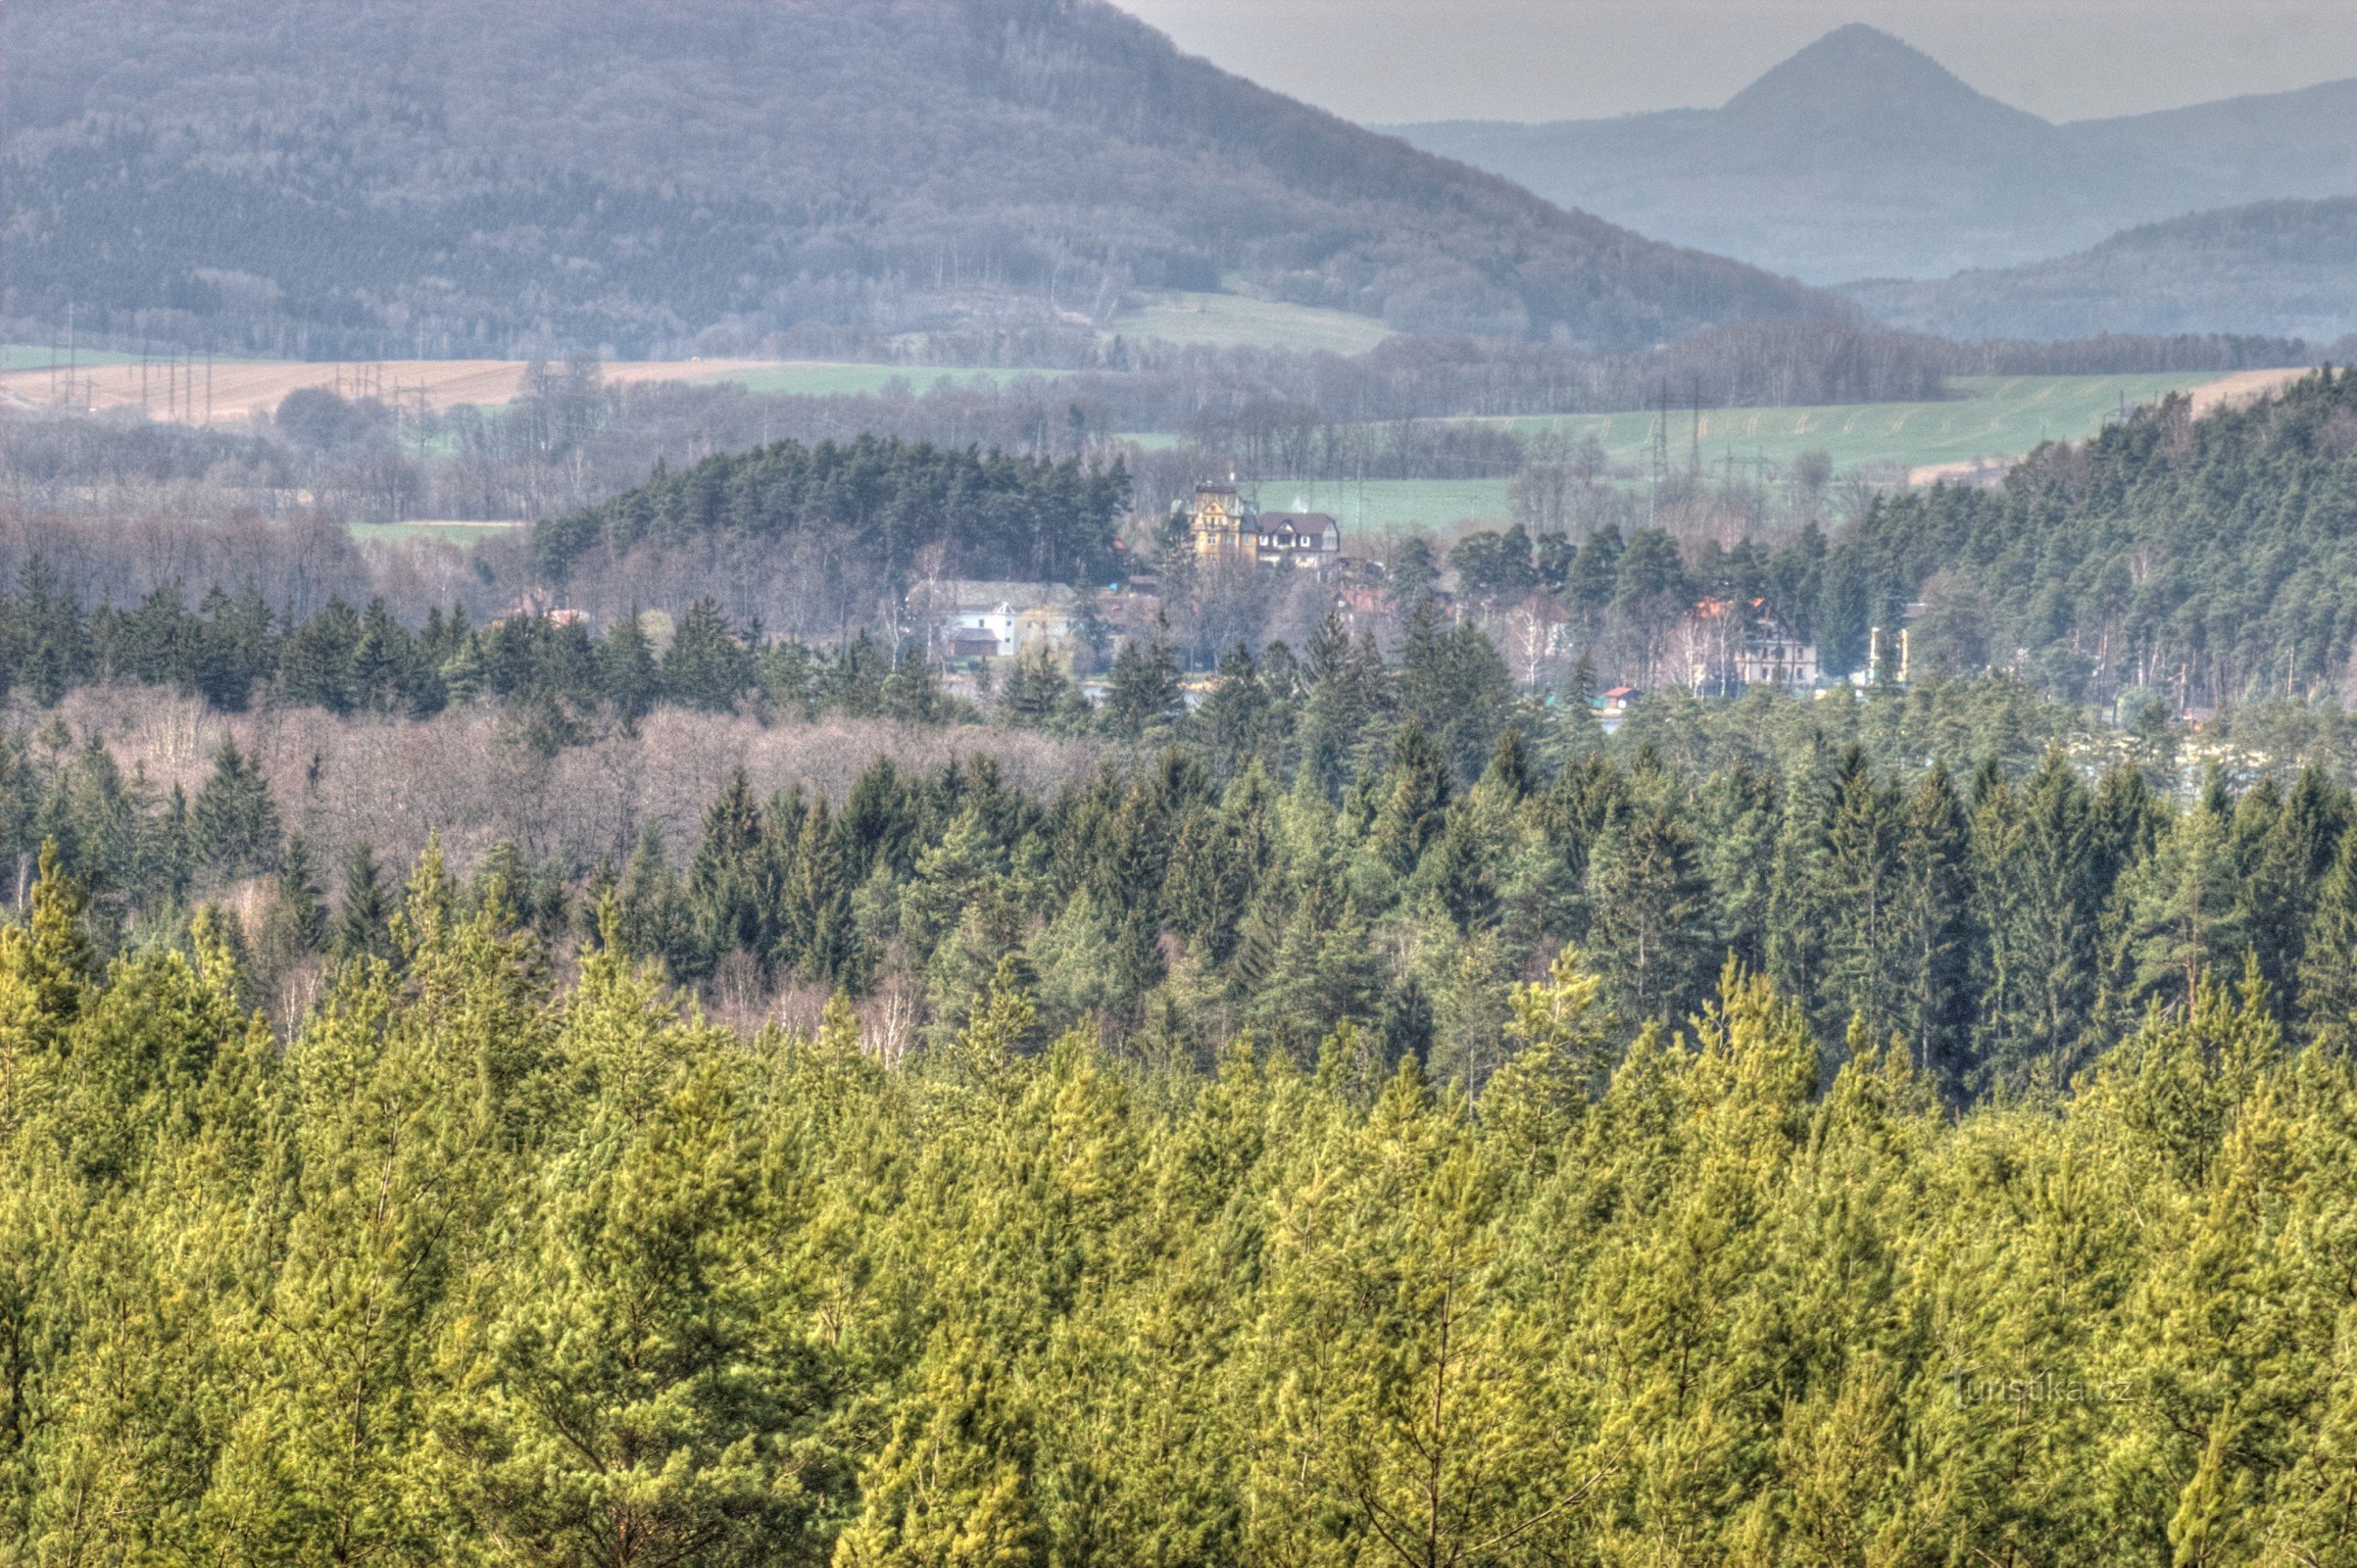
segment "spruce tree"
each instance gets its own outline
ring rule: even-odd
[[[279,816],[267,785],[253,761],[228,737],[216,756],[214,773],[197,796],[190,816],[190,832],[197,858],[215,876],[231,881],[270,870],[279,856]]]
[[[715,601],[708,597],[695,603],[680,619],[661,670],[664,695],[682,706],[717,712],[730,710],[752,681],[752,657],[733,634],[728,619]]]
[[[1821,885],[1826,919],[1824,976],[1818,999],[1820,1028],[1829,1035],[1842,1028],[1851,1016],[1862,1019],[1870,1037],[1880,1039],[1901,1023],[1895,986],[1906,940],[1901,926],[1900,804],[1872,777],[1861,748],[1853,745],[1837,764],[1825,826],[1825,855]]]
[[[1960,1096],[1968,1081],[1978,938],[1973,912],[1969,832],[1960,798],[1946,769],[1935,766],[1907,797],[1899,832],[1894,964],[1896,1021],[1912,1048],[1916,1068],[1940,1083],[1951,1096]]]
[[[1115,657],[1102,718],[1107,732],[1120,739],[1136,741],[1169,724],[1183,711],[1177,666],[1170,647],[1158,639],[1148,644],[1132,638]]]
[[[1411,721],[1399,734],[1371,834],[1371,845],[1399,875],[1408,875],[1445,829],[1452,789],[1448,760],[1422,728]]]
[[[643,612],[634,605],[628,614],[613,623],[600,649],[600,679],[603,690],[627,721],[636,721],[652,710],[662,691],[662,674],[643,624]]]
[[[2357,831],[2344,831],[2330,868],[2317,895],[2313,917],[2308,927],[2299,973],[2297,1008],[2311,1039],[2321,1048],[2345,1054],[2357,1041]]]
[[[1615,811],[1599,836],[1589,862],[1588,887],[1592,916],[1588,947],[1610,1002],[1624,1022],[1634,1025],[1656,1017],[1677,1022],[1701,1002],[1723,951],[1712,928],[1710,893],[1698,870],[1694,849],[1682,823],[1658,806],[1639,804]]]
[[[371,847],[365,841],[356,843],[345,857],[342,874],[341,894],[333,924],[331,950],[334,956],[347,962],[368,956],[385,957],[391,956],[390,904]]]

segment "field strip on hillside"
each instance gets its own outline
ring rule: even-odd
[[[273,412],[289,392],[321,387],[350,396],[377,396],[406,408],[423,404],[436,413],[463,405],[497,406],[513,402],[523,390],[528,364],[517,360],[461,360],[348,362],[180,361],[171,365],[119,355],[82,359],[70,373],[47,364],[48,350],[17,347],[0,360],[0,399],[32,408],[60,406],[95,413],[143,408],[151,418],[196,425],[238,425]],[[826,394],[881,391],[897,380],[919,392],[944,379],[978,376],[996,379],[1056,372],[779,360],[693,359],[663,362],[607,361],[601,370],[609,383],[739,381],[753,391]]]
[[[1958,397],[1935,403],[1751,408],[1702,412],[1698,457],[1706,475],[1774,479],[1802,452],[1824,450],[1841,471],[1866,466],[1887,479],[1902,472],[1921,482],[1984,480],[1999,475],[2043,439],[2085,439],[2122,408],[2147,404],[2171,392],[2188,392],[2203,411],[2222,402],[2262,394],[2306,371],[2284,368],[2220,376],[2212,372],[2071,376],[1954,377]],[[1281,481],[1262,486],[1263,491],[1338,516],[1348,539],[1397,530],[1429,529],[1448,535],[1470,527],[1495,526],[1510,517],[1509,480]],[[1665,430],[1658,413],[1645,411],[1549,417],[1504,417],[1464,422],[1504,424],[1527,436],[1595,437],[1615,468],[1640,477],[1650,471],[1656,439],[1664,441],[1673,470],[1683,472],[1696,455],[1691,415],[1672,409]]]
[[[1354,355],[1367,352],[1398,334],[1382,320],[1338,310],[1252,298],[1234,292],[1168,291],[1150,295],[1117,315],[1109,324],[1110,330],[1125,337],[1219,347],[1245,346]]]
[[[2253,400],[2274,392],[2311,372],[2307,368],[2248,370],[2233,373],[2191,389],[2192,411],[2198,417],[2222,407]]]
[[[1840,470],[1862,466],[1904,472],[1933,466],[1975,465],[2027,453],[2045,440],[2084,440],[2126,408],[2148,404],[2172,392],[2192,393],[2200,410],[2273,389],[2305,371],[2281,368],[2221,377],[2215,372],[1950,378],[1955,397],[1935,402],[1751,408],[1701,413],[1697,455],[1692,416],[1673,409],[1666,418],[1652,411],[1554,416],[1500,416],[1466,422],[1503,424],[1525,435],[1596,440],[1613,465],[1650,472],[1653,445],[1660,440],[1679,468],[1698,458],[1705,471],[1773,473],[1806,451],[1824,450]]]

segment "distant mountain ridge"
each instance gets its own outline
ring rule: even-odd
[[[2082,252],[2008,269],[1969,270],[1941,280],[1861,282],[1848,291],[1882,320],[1898,327],[1965,339],[2009,336],[2074,338],[2103,333],[2159,335],[2262,329],[2324,344],[2357,331],[2357,197],[2313,201],[2273,201],[2203,213],[2125,231]]]
[[[1377,316],[1401,328],[1558,334],[1602,345],[1644,345],[1710,324],[1766,318],[1855,315],[1848,303],[1747,266],[1680,249],[1545,203],[1501,179],[1421,153],[1214,69],[1102,0],[7,0],[0,15],[7,159],[0,161],[0,318],[54,324],[72,304],[83,330],[309,357],[500,352],[547,342],[637,353],[737,347],[803,322],[898,331],[937,325],[1103,321],[1131,290],[1245,285],[1277,298]]]
[[[1931,278],[1968,270],[2007,267],[2087,249],[2122,229],[2251,200],[2357,195],[2357,81],[2121,119],[2055,124],[1979,93],[1926,55],[1884,31],[1856,24],[1835,30],[1769,72],[1720,108],[1539,124],[1458,122],[1387,127],[1419,147],[1498,172],[1548,199],[1678,243],[1718,251],[1826,286],[1881,277]]]

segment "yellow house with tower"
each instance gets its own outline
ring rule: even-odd
[[[1197,486],[1188,514],[1195,556],[1200,564],[1235,563],[1323,570],[1340,559],[1340,531],[1336,520],[1328,514],[1303,512],[1262,512],[1242,497],[1235,484],[1203,483]]]

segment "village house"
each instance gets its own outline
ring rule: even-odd
[[[1819,682],[1817,649],[1799,638],[1761,597],[1746,601],[1712,598],[1700,601],[1681,621],[1675,646],[1690,689],[1702,696],[1735,696],[1755,687],[1790,692],[1811,691]]]
[[[948,580],[920,583],[908,592],[908,612],[924,633],[931,656],[944,662],[1009,658],[1038,646],[1061,654],[1073,637],[1079,598],[1069,586],[1054,583]]]
[[[1247,563],[1262,566],[1326,570],[1341,560],[1340,528],[1335,518],[1325,514],[1295,511],[1263,513],[1242,497],[1234,484],[1205,483],[1197,485],[1192,506],[1186,510],[1197,560],[1200,564]]]

